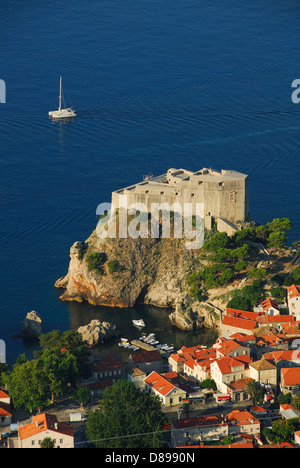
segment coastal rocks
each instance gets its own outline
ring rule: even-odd
[[[103,305],[113,307],[128,308],[142,303],[175,310],[170,316],[171,324],[183,330],[194,330],[209,326],[214,327],[219,318],[215,315],[209,316],[210,312],[201,306],[191,305],[188,310],[183,301],[189,302],[186,279],[190,272],[200,267],[199,258],[197,251],[187,250],[183,239],[136,239],[128,238],[124,239],[110,238],[100,240],[95,232],[84,242],[75,242],[70,250],[70,262],[67,274],[56,281],[55,286],[64,290],[60,296],[61,300],[82,302],[86,301],[93,305]],[[100,270],[91,268],[89,260],[96,253],[103,259]],[[114,271],[109,267],[115,262],[122,267]]]
[[[42,334],[44,333],[43,329],[42,320],[41,318],[36,311],[32,311],[28,313],[27,314],[25,320],[23,321],[22,328],[21,336],[25,338],[37,338]]]
[[[96,346],[111,338],[115,337],[118,334],[116,329],[116,325],[108,322],[102,322],[98,320],[92,320],[88,325],[79,327],[77,332],[81,334],[83,340],[90,346]]]

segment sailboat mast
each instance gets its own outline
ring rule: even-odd
[[[62,96],[62,77],[60,77],[60,86],[59,101],[59,110],[61,110]]]

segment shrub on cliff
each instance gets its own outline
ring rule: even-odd
[[[114,273],[115,272],[119,272],[124,270],[125,268],[120,264],[118,260],[112,260],[110,261],[109,261],[107,265],[108,265],[108,269],[110,274]]]
[[[196,273],[191,274],[187,279],[187,282],[191,289],[189,290],[196,292],[198,288],[200,292],[200,285],[205,285],[206,288],[209,289],[226,284],[232,282],[234,278],[234,274],[233,270],[229,268],[225,264],[217,263],[210,266],[206,266],[201,270]]]
[[[101,274],[103,273],[103,264],[104,264],[106,260],[106,256],[104,253],[94,252],[87,255],[86,258],[87,263],[88,267],[89,270],[93,270]]]

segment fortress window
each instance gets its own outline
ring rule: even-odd
[[[145,194],[148,194],[149,192],[149,190],[147,190],[146,189]]]
[[[192,192],[191,197],[194,197],[196,195],[193,193]]]
[[[224,182],[219,182],[219,186],[224,186]]]
[[[161,194],[159,195],[163,195],[164,193],[164,191],[163,191],[159,193]]]
[[[229,198],[230,202],[236,202],[236,192],[231,192]]]
[[[175,192],[175,196],[178,196],[178,192]]]

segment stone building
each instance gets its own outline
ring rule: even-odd
[[[210,230],[216,222],[219,231],[225,231],[228,235],[232,235],[236,229],[235,223],[245,221],[249,216],[248,185],[248,176],[239,172],[228,170],[219,171],[207,168],[194,172],[183,169],[170,168],[165,174],[155,177],[151,175],[146,176],[143,181],[131,186],[112,192],[112,211],[128,207],[133,204],[143,204],[146,208],[148,213],[153,212],[153,204],[161,204],[165,203],[174,208],[170,210],[175,212],[186,209],[184,204],[190,204],[192,212],[196,214],[196,204],[203,204],[203,214],[205,227]]]

